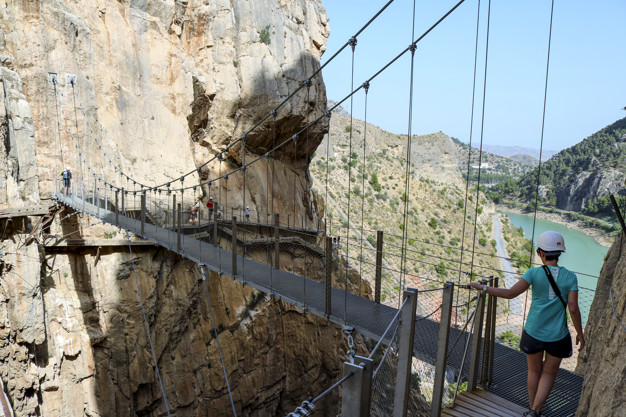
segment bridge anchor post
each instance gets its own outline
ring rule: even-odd
[[[354,416],[357,417],[369,417],[370,413],[370,404],[373,361],[374,360],[356,355],[354,364],[348,362],[344,362],[344,377],[352,373],[352,377],[348,378],[343,385],[342,404],[342,417]]]
[[[377,231],[377,242],[376,255],[375,278],[375,294],[374,299],[375,303],[380,304],[381,298],[382,267],[383,241],[383,231]]]
[[[116,190],[115,193],[115,222],[116,226],[119,226],[119,207],[118,203],[119,197],[119,190]]]
[[[480,356],[482,333],[485,309],[485,298],[484,294],[480,293],[477,302],[475,322],[473,332],[470,359],[470,364],[468,380],[468,391],[474,391],[477,387],[478,373],[480,365]],[[483,280],[480,282],[484,284],[487,282]]]
[[[406,304],[400,316],[400,322],[398,330],[399,340],[398,358],[393,413],[393,417],[406,417],[408,408],[409,391],[413,352],[413,348],[417,302],[417,289],[409,288],[403,292]]]
[[[274,217],[274,269],[280,269],[280,245],[279,238],[280,240],[279,219],[279,214],[275,212]]]
[[[141,234],[142,238],[145,238],[145,231],[146,211],[146,194],[145,190],[144,190],[141,196]]]
[[[178,208],[177,216],[178,218],[177,223],[177,250],[180,254],[181,250],[181,237],[182,217],[182,204],[178,202],[177,210]]]
[[[325,240],[325,312],[327,320],[332,313],[332,302],[331,298],[332,292],[332,237],[326,237]]]
[[[441,412],[442,403],[447,361],[449,337],[451,321],[454,285],[452,282],[445,282],[442,299],[442,307],[441,318],[439,326],[439,331],[435,372],[433,388],[433,393],[431,411],[431,417],[439,417]]]

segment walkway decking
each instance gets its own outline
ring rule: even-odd
[[[441,416],[462,417],[520,417],[527,409],[504,399],[486,391],[480,390],[470,392],[465,392],[459,395],[455,403],[454,408],[447,408],[441,411]]]
[[[251,286],[272,296],[340,325],[351,325],[358,333],[378,341],[398,310],[336,288],[331,288],[332,312],[328,317],[325,312],[325,285],[304,277],[238,256],[236,258],[237,274],[233,274],[232,253],[190,236],[181,235],[181,250],[177,251],[177,232],[146,223],[142,235],[140,221],[120,215],[116,225],[116,214],[70,196],[56,195],[60,201],[78,210],[129,231],[179,254],[197,263],[206,264],[208,269],[233,278],[243,284]],[[493,383],[489,391],[522,407],[527,405],[526,382],[527,369],[525,354],[496,342],[495,353]],[[582,387],[582,377],[568,371],[561,369],[554,387],[544,410],[547,416],[567,417],[575,415]],[[414,357],[435,364],[438,336],[438,323],[418,316],[416,322],[414,348]],[[450,331],[450,343],[460,339],[449,354],[448,365],[454,369],[460,369],[467,334],[453,327]],[[466,361],[465,369],[470,365]]]

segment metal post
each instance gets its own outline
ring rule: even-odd
[[[232,277],[237,279],[237,217],[233,215],[232,220]]]
[[[472,344],[470,356],[470,364],[468,382],[468,391],[474,391],[477,387],[478,370],[480,365],[480,351],[482,335],[482,330],[484,318],[485,302],[485,296],[481,293],[478,298],[475,321],[472,338]]]
[[[488,374],[489,370],[489,358],[491,354],[490,348],[491,348],[490,342],[492,329],[491,322],[492,318],[493,302],[493,297],[488,295],[486,299],[487,307],[487,311],[485,319],[485,332],[483,348],[481,354],[481,362],[483,365],[480,371],[479,384],[484,385],[487,381]],[[492,285],[490,281],[488,285]]]
[[[332,237],[326,237],[325,242],[325,311],[327,320],[332,312],[331,298],[332,290]]]
[[[107,210],[108,208],[108,195],[107,190],[108,192],[108,187],[105,183],[105,188],[104,201],[105,199],[104,205],[104,209]]]
[[[182,204],[178,202],[177,211],[178,216],[177,223],[177,251],[181,253],[181,237],[182,217]]]
[[[116,190],[115,195],[115,222],[116,226],[119,226],[119,208],[118,204],[119,198],[119,190]]]
[[[417,303],[417,289],[409,288],[403,292],[406,304],[400,316],[400,320],[398,329],[399,343],[396,382],[395,388],[393,414],[394,417],[406,417],[408,405],[411,369],[412,363],[415,322]]]
[[[95,194],[96,216],[99,217],[100,215],[99,196],[99,190],[97,186],[95,188]]]
[[[439,417],[441,410],[446,370],[449,337],[452,313],[453,296],[454,286],[453,282],[445,282],[444,287],[442,301],[442,308],[441,319],[439,325],[439,331],[436,363],[433,390],[431,413],[431,417]]]
[[[174,192],[173,197],[173,203],[172,208],[173,212],[172,219],[172,229],[175,230],[176,230],[176,221],[177,217],[176,210],[177,205],[176,204],[176,195]]]
[[[146,193],[147,192],[143,191],[141,197],[141,236],[145,238],[145,231],[146,211]]]
[[[383,231],[377,231],[377,242],[376,255],[375,278],[375,292],[374,301],[379,304],[381,300],[381,293],[382,271],[382,264],[383,242]]]
[[[82,194],[83,210],[81,211],[85,212],[85,193],[86,195],[85,189],[85,185],[83,180],[82,187]]]
[[[488,362],[489,371],[488,371],[486,384],[491,385],[493,378],[493,368],[495,356],[495,347],[496,325],[497,306],[497,302],[498,298],[495,296],[490,296],[490,300],[493,299],[493,307],[491,313],[491,320],[490,324],[491,328],[491,336],[489,342],[490,350],[490,354]],[[494,287],[498,288],[499,284],[499,278],[495,277],[494,283]]]
[[[214,210],[213,213],[213,245],[218,246],[218,227],[217,210]],[[209,218],[210,216],[212,214],[209,214]]]
[[[373,360],[366,357],[356,356],[354,364],[348,362],[344,362],[344,377],[353,372],[353,376],[347,379],[343,385],[342,390],[342,416],[361,417],[369,417],[370,413],[371,382],[372,376]]]
[[[280,237],[279,222],[279,214],[275,212],[274,219],[274,250],[275,254],[274,259],[274,268],[276,269],[280,269],[280,252],[279,241]]]

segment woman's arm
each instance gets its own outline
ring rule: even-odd
[[[570,291],[568,297],[568,307],[570,314],[572,320],[577,333],[576,338],[576,344],[577,346],[580,342],[579,351],[583,349],[585,343],[581,319],[581,315],[578,304],[578,290],[574,291]]]
[[[495,287],[487,286],[487,294],[502,298],[511,299],[516,297],[528,289],[530,285],[528,282],[523,279],[519,279],[511,288],[499,288]],[[483,284],[472,282],[466,286],[482,291],[483,289]]]

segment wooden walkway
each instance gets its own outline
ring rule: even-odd
[[[527,409],[504,399],[492,393],[482,390],[478,390],[471,392],[463,392],[457,397],[454,408],[447,408],[442,410],[441,416],[462,417],[520,417]]]

